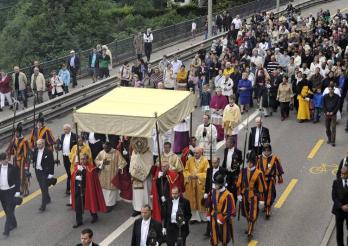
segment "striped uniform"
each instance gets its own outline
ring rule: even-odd
[[[211,217],[211,245],[218,245],[222,242],[222,245],[227,245],[231,239],[232,235],[233,226],[232,221],[232,216],[235,216],[236,211],[234,199],[232,194],[226,188],[222,191],[213,189],[211,199],[210,213]]]
[[[45,146],[50,149],[52,150],[54,149],[51,149],[55,143],[55,140],[52,133],[51,129],[45,126],[41,127],[43,128],[38,128],[36,127],[32,129],[30,134],[29,141],[31,150],[32,149],[36,148],[36,141],[40,139],[44,139],[45,141]]]

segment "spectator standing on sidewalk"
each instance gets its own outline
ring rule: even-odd
[[[77,57],[74,50],[71,50],[70,53],[70,55],[67,62],[71,77],[72,81],[72,86],[74,89],[77,85],[77,73],[80,67],[80,60],[78,56]]]
[[[59,71],[58,75],[61,80],[63,83],[63,88],[65,93],[67,93],[69,92],[70,78],[70,73],[68,69],[67,68],[67,64],[65,63],[63,63],[60,70]]]
[[[34,72],[31,78],[31,87],[34,93],[36,94],[37,98],[37,103],[42,103],[43,101],[43,93],[46,89],[46,82],[43,74],[39,72],[39,68],[35,67],[34,70]]]
[[[99,78],[102,79],[105,77],[106,78],[110,76],[109,73],[109,65],[111,61],[111,59],[109,55],[107,53],[107,48],[103,46],[102,49],[102,54],[99,59]]]
[[[4,71],[0,71],[0,111],[3,111],[3,109],[5,105],[5,97],[10,107],[11,110],[13,105],[11,97],[11,86],[10,88],[11,79]]]
[[[63,86],[63,82],[57,74],[55,70],[52,71],[52,76],[50,80],[50,84],[52,88],[52,92],[51,90],[52,95],[51,97],[52,99],[58,96],[64,95],[62,94],[64,93]]]
[[[192,38],[195,39],[197,30],[197,23],[194,21],[192,21],[192,25],[191,30]]]
[[[108,66],[110,72],[112,70],[113,66],[112,54],[110,50],[107,46],[108,45],[103,45],[102,48],[102,52],[104,48],[106,50],[106,54],[110,57],[110,62]]]
[[[95,83],[97,81],[98,75],[99,59],[100,55],[97,51],[96,48],[93,48],[91,53],[89,54],[88,71],[90,76],[92,76],[93,83]]]
[[[144,49],[144,42],[143,37],[141,32],[138,32],[134,37],[133,41],[133,45],[137,59],[141,59],[143,55]]]
[[[152,35],[151,28],[148,28],[146,32],[145,32],[143,36],[144,44],[144,48],[145,54],[147,58],[147,62],[151,61],[150,60],[151,55],[152,51],[153,33]]]
[[[121,82],[121,86],[127,86],[128,88],[129,84],[129,83],[131,79],[131,69],[129,65],[129,63],[127,60],[120,69],[120,76]]]
[[[24,106],[24,108],[27,108],[27,96],[26,92],[27,86],[27,79],[26,75],[22,72],[20,70],[18,66],[15,66],[14,68],[14,72],[12,75],[12,89],[14,93],[16,100],[20,100],[23,102]],[[18,105],[17,108],[18,110]]]

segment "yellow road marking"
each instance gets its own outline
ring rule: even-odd
[[[41,194],[41,190],[39,189],[37,190],[26,197],[23,198],[23,201],[21,205],[16,207],[17,208],[22,206],[35,198]],[[61,176],[57,179],[57,184],[65,180],[66,180],[67,176],[67,174],[65,174]],[[2,209],[0,212],[0,218],[4,217],[5,215],[5,213]],[[53,186],[49,187],[52,188],[52,187]]]
[[[248,246],[256,246],[258,243],[258,241],[252,240],[248,243]]]
[[[309,159],[313,159],[316,154],[320,148],[323,143],[324,143],[324,139],[319,139],[315,145],[312,149],[307,157]]]
[[[291,192],[297,183],[298,181],[298,179],[292,179],[291,181],[277,202],[274,207],[277,208],[281,208],[284,203]]]

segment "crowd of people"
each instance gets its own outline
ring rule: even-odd
[[[225,25],[225,21],[220,25],[219,18],[225,19],[222,15],[216,19],[218,27],[228,32],[225,36],[214,41],[210,50],[200,49],[187,67],[177,56],[171,60],[165,56],[154,70],[141,58],[142,52],[139,48],[139,58],[134,66],[125,61],[119,72],[122,86],[147,87],[171,90],[189,90],[196,94],[196,106],[202,108],[202,122],[190,137],[189,118],[184,119],[171,130],[157,138],[155,129],[151,139],[94,133],[73,134],[71,125],[64,125],[62,134],[57,140],[40,115],[28,141],[23,135],[21,125],[17,126],[15,135],[6,153],[0,154],[1,176],[7,167],[9,156],[14,160],[13,180],[0,180],[1,199],[7,218],[4,232],[7,236],[17,224],[14,214],[14,202],[8,203],[11,197],[29,194],[30,163],[31,161],[42,192],[42,203],[39,209],[42,213],[51,201],[47,186],[55,184],[53,151],[62,151],[64,165],[67,175],[66,192],[68,203],[76,213],[75,229],[83,224],[82,210],[90,211],[92,224],[98,221],[97,212],[110,212],[120,199],[131,202],[134,210],[132,216],[142,216],[134,225],[131,246],[155,245],[166,241],[167,245],[185,245],[191,223],[207,223],[206,234],[212,245],[226,245],[234,238],[232,221],[239,212],[247,219],[247,239],[252,240],[260,206],[264,211],[266,219],[270,219],[272,205],[276,198],[275,183],[282,183],[284,171],[277,155],[272,152],[270,131],[262,123],[262,117],[270,117],[280,108],[280,120],[285,121],[293,110],[299,123],[311,121],[316,124],[323,114],[329,144],[335,146],[336,122],[341,117],[348,86],[347,76],[348,68],[348,28],[347,17],[338,10],[333,16],[327,11],[320,10],[317,14],[304,17],[291,10],[287,16],[277,16],[272,13],[255,14],[249,22],[237,16]],[[251,128],[244,153],[238,149],[239,126],[243,114],[247,114],[255,106],[262,116],[255,119],[256,126]],[[108,76],[107,68],[111,63],[102,61],[108,54],[103,50],[101,58],[96,48],[90,58],[92,76],[98,71],[104,76]],[[41,88],[45,86],[43,77],[39,67],[34,67],[32,78],[32,87],[36,88],[37,100],[42,100]],[[75,85],[79,60],[73,52],[66,66]],[[27,78],[19,70],[13,75],[14,87],[18,95],[23,95],[22,84]],[[149,29],[143,38],[146,56],[149,61],[151,52],[152,33]],[[217,157],[217,142],[226,140],[223,160]],[[59,80],[61,72],[52,75],[52,81]],[[346,177],[348,171],[342,167],[342,177]],[[54,88],[54,95],[65,92]],[[346,207],[338,211],[346,216]]]

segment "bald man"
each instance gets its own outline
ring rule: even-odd
[[[60,139],[58,139],[60,147],[62,147],[58,150],[62,150],[63,159],[64,167],[66,171],[67,175],[66,190],[66,194],[69,195],[70,193],[70,187],[71,173],[70,171],[71,167],[71,163],[69,159],[70,152],[73,146],[77,144],[77,139],[76,134],[71,131],[72,129],[71,125],[67,124],[64,124],[63,129],[64,133],[62,134]]]
[[[194,156],[189,158],[186,164],[184,171],[185,194],[185,198],[189,200],[191,205],[192,212],[192,216],[191,220],[199,222],[207,220],[205,214],[205,208],[201,205],[201,201],[204,195],[205,184],[206,180],[207,170],[209,166],[209,163],[206,157],[203,156],[203,151],[201,147],[196,147],[194,151]]]
[[[335,216],[336,220],[336,237],[337,245],[340,246],[344,246],[344,242],[343,238],[344,232],[344,224],[345,220],[347,225],[348,223],[348,168],[347,166],[343,166],[341,170],[341,177],[337,178],[333,183],[332,190],[332,199],[334,204],[333,205],[332,212]],[[347,240],[348,242],[348,238],[347,236]]]
[[[261,117],[258,117],[255,119],[256,127],[252,127],[250,133],[249,138],[248,149],[250,150],[254,150],[257,155],[260,155],[262,152],[262,145],[266,143],[271,143],[270,135],[269,133],[269,129],[263,126]]]

